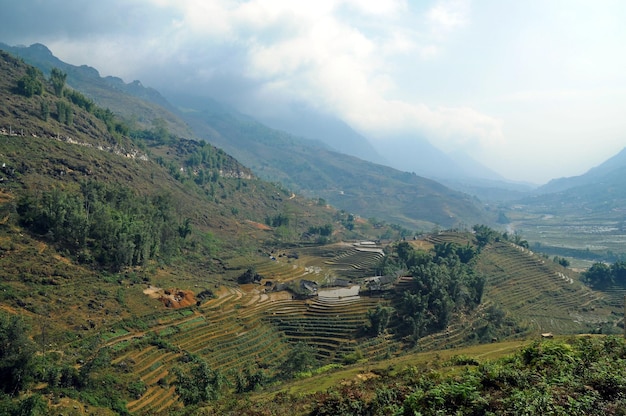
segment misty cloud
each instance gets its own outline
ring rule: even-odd
[[[515,160],[505,163],[497,152],[511,152],[523,145],[534,149],[552,140],[556,147],[588,140],[579,132],[592,130],[590,111],[582,100],[597,104],[595,122],[610,126],[603,140],[619,147],[617,135],[626,128],[626,122],[614,120],[611,109],[626,106],[626,57],[621,51],[626,34],[621,17],[626,18],[626,7],[618,3],[603,1],[604,8],[573,0],[565,10],[554,4],[534,1],[523,5],[517,2],[473,2],[469,0],[431,0],[426,2],[355,0],[325,0],[313,2],[296,2],[289,0],[114,0],[100,2],[21,0],[3,6],[4,21],[0,29],[0,41],[13,44],[45,43],[59,58],[77,65],[86,64],[96,67],[103,75],[115,75],[128,81],[139,80],[164,92],[191,92],[212,97],[253,115],[274,119],[295,103],[341,118],[370,139],[383,141],[395,137],[426,138],[445,151],[464,149],[503,172],[513,172],[513,163],[520,172],[529,161]],[[550,118],[550,94],[555,91],[568,91],[567,101],[559,104],[559,113]],[[568,128],[548,127],[550,122],[568,121]],[[518,114],[520,96],[529,117]],[[608,90],[618,91],[607,100],[602,95]],[[562,137],[547,133],[557,131]]]

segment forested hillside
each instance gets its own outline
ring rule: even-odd
[[[322,198],[339,209],[367,218],[373,218],[400,225],[410,229],[429,230],[437,226],[452,227],[491,222],[494,215],[484,211],[480,201],[425,178],[328,150],[326,145],[272,129],[232,109],[206,98],[202,99],[183,97],[177,101],[177,111],[159,93],[136,82],[125,84],[120,79],[101,78],[95,69],[84,66],[77,67],[61,62],[45,46],[36,44],[29,47],[7,47],[12,51],[47,73],[54,67],[59,67],[68,74],[68,83],[82,91],[99,104],[108,108],[134,128],[164,128],[177,135],[188,135],[190,129],[196,137],[209,142],[224,150],[252,169],[257,176],[272,182],[278,182],[287,188],[312,198]]]

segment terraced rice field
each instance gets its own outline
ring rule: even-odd
[[[381,299],[356,296],[351,296],[344,298],[330,298],[318,297],[304,302],[296,308],[292,305],[286,305],[273,309],[268,319],[287,336],[290,342],[303,342],[315,348],[319,360],[323,362],[341,362],[347,351],[352,351],[358,346],[355,340],[359,331],[366,325],[366,313],[368,309],[375,308]]]
[[[314,347],[319,363],[342,363],[347,356],[357,352],[367,359],[389,358],[401,350],[401,342],[387,334],[372,338],[358,337],[366,323],[366,312],[381,303],[388,304],[388,300],[349,293],[319,291],[319,296],[303,300],[294,299],[289,292],[267,292],[264,285],[251,284],[238,287],[220,287],[216,292],[216,297],[197,307],[168,312],[154,317],[152,328],[144,333],[121,331],[110,334],[107,344],[117,356],[113,363],[127,365],[148,386],[145,395],[127,405],[130,411],[140,414],[162,412],[181,405],[176,395],[170,370],[185,353],[198,354],[214,369],[228,375],[256,366],[272,369],[278,369],[295,343],[302,342]],[[421,339],[418,344],[422,350],[439,349],[462,345],[472,334],[472,326],[468,323],[480,318],[488,306],[496,305],[534,328],[537,332],[570,333],[584,332],[597,323],[597,316],[586,312],[607,295],[592,291],[580,283],[574,273],[508,242],[499,242],[482,251],[478,259],[477,269],[487,280],[482,304],[469,316],[461,317],[444,330]],[[382,251],[361,249],[352,245],[345,244],[332,247],[302,249],[297,260],[283,256],[275,259],[259,258],[254,268],[267,279],[286,282],[303,278],[323,282],[330,276],[359,282],[359,278],[370,276],[375,265],[383,256]],[[467,243],[469,235],[439,233],[423,243],[428,245],[444,242]],[[160,349],[140,341],[152,331],[171,347]],[[403,278],[397,284],[397,290],[406,290],[412,283],[412,278]]]
[[[490,301],[516,316],[530,322],[538,332],[569,333],[585,332],[598,323],[596,314],[589,314],[585,312],[603,297],[580,283],[574,273],[536,255],[528,250],[507,242],[499,242],[485,250],[480,256],[479,269],[487,278],[484,299]]]
[[[257,365],[266,368],[277,368],[285,359],[295,342],[303,342],[314,347],[321,362],[341,362],[342,358],[357,348],[356,335],[365,323],[366,310],[375,306],[382,299],[356,296],[338,298],[326,297],[304,300],[292,299],[292,295],[286,292],[265,293],[263,286],[251,284],[236,288],[221,287],[217,292],[217,297],[193,309],[182,310],[164,315],[149,332],[153,332],[174,348],[159,348],[153,345],[146,346],[140,340],[148,334],[133,334],[121,333],[116,342],[125,347],[119,349],[114,365],[123,363],[146,384],[148,390],[139,399],[129,403],[128,408],[132,413],[145,414],[166,410],[173,406],[180,406],[172,381],[171,369],[185,353],[198,354],[213,368],[227,375]],[[381,339],[377,343],[368,341],[362,348],[362,353],[369,357],[383,356],[387,350],[381,346],[392,342]],[[108,343],[115,349],[116,341],[112,340]]]

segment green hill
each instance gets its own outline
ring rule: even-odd
[[[84,93],[101,106],[108,108],[132,126],[149,129],[155,121],[165,121],[165,126],[176,135],[201,138],[224,150],[252,169],[255,174],[268,181],[281,183],[285,187],[308,197],[324,199],[335,207],[365,218],[375,218],[415,230],[431,229],[437,226],[448,228],[488,222],[492,219],[478,200],[460,192],[454,191],[434,181],[328,150],[325,145],[271,129],[246,116],[209,99],[179,98],[177,102],[178,111],[156,91],[145,87],[138,81],[127,84],[116,78],[101,78],[95,69],[85,66],[73,66],[59,60],[43,45],[36,44],[29,47],[12,47],[0,45],[48,74],[54,66],[68,73],[68,84]]]
[[[465,194],[451,190],[436,182],[419,176],[362,160],[326,149],[323,145],[297,138],[283,132],[271,129],[247,117],[214,103],[204,104],[193,111],[188,111],[184,115],[190,126],[200,135],[235,156],[263,178],[283,183],[287,186],[311,197],[322,197],[334,206],[367,218],[375,217],[398,224],[411,229],[430,229],[435,225],[450,227],[485,222],[489,220],[479,201]]]

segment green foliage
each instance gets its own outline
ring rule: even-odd
[[[348,365],[355,364],[360,361],[363,360],[363,354],[361,350],[357,349],[357,350],[343,356],[342,360],[344,364]]]
[[[300,342],[294,346],[281,366],[281,376],[286,379],[292,378],[298,373],[312,370],[316,366],[316,361],[313,348],[304,343]]]
[[[461,262],[466,264],[470,262],[474,259],[477,254],[477,250],[472,245],[468,243],[464,246],[459,246],[458,244],[450,242],[443,243],[437,244],[434,247],[434,253],[436,258],[447,258],[453,256],[458,257]]]
[[[288,226],[289,224],[289,217],[285,214],[280,213],[274,216],[267,216],[265,220],[265,222],[268,226],[275,227]]]
[[[455,356],[449,362],[456,366],[467,366],[461,371],[455,371],[444,374],[434,371],[417,371],[413,368],[407,368],[396,376],[386,377],[375,383],[349,384],[315,395],[312,415],[370,415],[375,416],[392,415],[544,415],[622,415],[626,398],[626,377],[623,368],[626,358],[626,345],[623,339],[611,337],[601,338],[579,338],[564,342],[545,341],[532,343],[514,354],[498,360],[481,363],[469,356]],[[363,393],[368,391],[376,391],[374,396]]]
[[[349,386],[343,386],[338,390],[334,389],[322,394],[318,395],[318,402],[316,406],[310,414],[312,416],[364,416],[370,414],[367,409],[365,396],[365,392]]]
[[[172,139],[172,135],[168,132],[167,124],[165,120],[161,118],[157,118],[152,121],[153,127],[151,131],[152,136],[158,144],[167,144],[171,143]]]
[[[206,362],[195,356],[191,363],[182,366],[174,367],[173,372],[176,376],[176,391],[180,396],[182,401],[187,405],[193,405],[218,399],[227,385],[225,377],[218,371],[211,370]]]
[[[35,95],[41,95],[43,92],[43,84],[40,78],[41,72],[33,67],[28,67],[26,71],[26,75],[19,79],[17,83],[17,89],[18,93],[25,96],[29,98]]]
[[[368,333],[373,336],[377,336],[383,333],[389,324],[391,316],[394,312],[393,308],[385,306],[378,304],[375,310],[368,310],[366,316],[369,322]]]
[[[555,256],[552,261],[564,267],[568,267],[570,266],[570,262],[565,258],[563,257]]]
[[[41,118],[43,121],[47,121],[49,117],[50,113],[50,109],[48,101],[44,100],[42,100],[40,105],[41,117]]]
[[[57,120],[59,123],[63,123],[69,126],[73,124],[73,110],[71,104],[65,100],[59,99],[56,104],[57,112]]]
[[[34,370],[33,359],[35,351],[35,346],[28,336],[28,329],[21,317],[17,316],[10,316],[0,312],[0,390],[5,393],[11,395],[16,395],[29,386],[34,378]]]
[[[65,84],[67,78],[67,74],[57,68],[52,68],[50,76],[50,82],[53,88],[54,92],[57,97],[62,97]]]
[[[236,393],[242,393],[254,391],[261,388],[269,382],[270,378],[264,371],[259,368],[254,369],[247,367],[242,371],[238,372],[235,377],[235,389]]]
[[[9,414],[23,416],[43,416],[49,414],[49,411],[46,399],[39,394],[32,394],[13,404],[13,410],[3,414]]]
[[[615,282],[615,278],[612,271],[611,267],[604,263],[594,263],[583,275],[583,279],[590,285],[595,287],[602,288],[609,286]]]
[[[260,281],[262,280],[262,276],[257,273],[255,269],[253,267],[249,268],[242,274],[237,278],[237,282],[240,284],[247,284]]]
[[[138,399],[146,392],[147,388],[147,387],[143,381],[139,380],[138,380],[128,384],[128,391],[130,395],[136,399]]]
[[[326,224],[322,226],[313,226],[309,227],[308,232],[310,234],[316,234],[321,236],[328,237],[332,235],[333,229],[332,224]]]
[[[90,113],[93,113],[96,107],[95,103],[90,99],[85,96],[79,92],[75,90],[66,90],[64,95],[70,102],[79,107]]]
[[[395,306],[400,319],[400,323],[397,328],[411,344],[415,344],[423,336],[434,331],[444,329],[454,311],[471,310],[481,302],[485,282],[484,278],[476,273],[472,266],[472,261],[477,252],[471,245],[461,246],[451,243],[436,244],[433,250],[433,255],[423,252],[417,252],[408,242],[403,242],[396,245],[397,261],[396,268],[408,270],[414,279],[414,283],[409,290],[404,291],[395,301]]]
[[[490,243],[494,242],[499,237],[499,233],[489,227],[485,225],[474,225],[473,229],[475,233],[475,238],[478,244],[478,248],[482,248]]]
[[[167,195],[156,195],[149,197],[141,197],[134,195],[128,188],[117,188],[96,182],[83,182],[80,192],[63,191],[56,188],[36,195],[25,194],[17,203],[17,211],[20,216],[20,223],[34,233],[38,234],[67,249],[83,263],[94,263],[106,269],[118,271],[127,266],[143,265],[147,260],[158,259],[167,262],[178,250],[184,238],[191,232],[189,222],[179,226],[174,219],[171,198]]]

